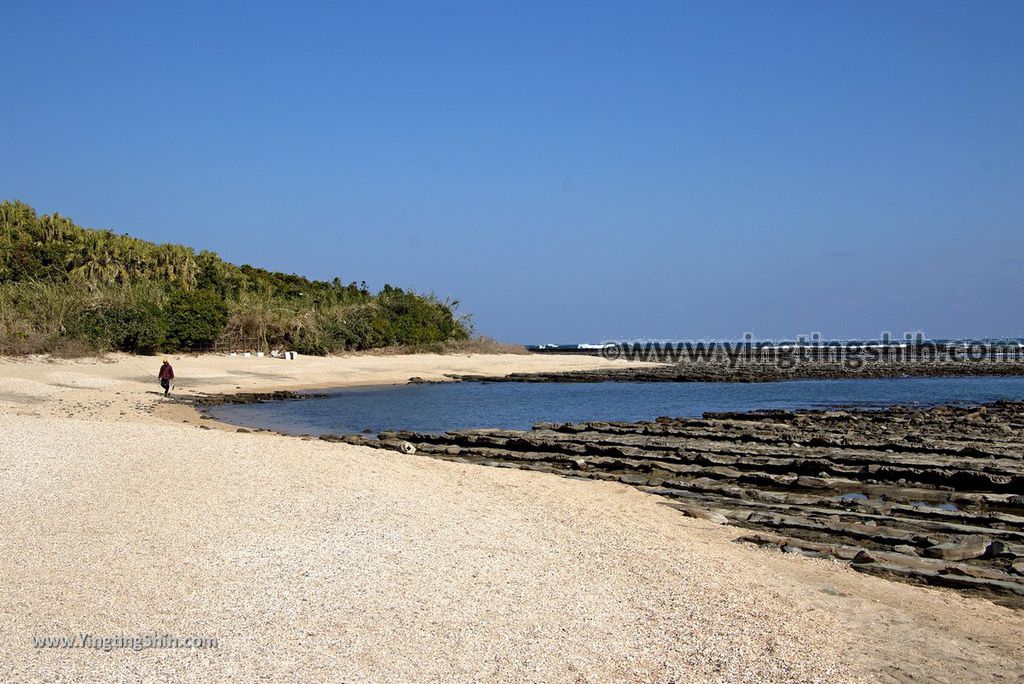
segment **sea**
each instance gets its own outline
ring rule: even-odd
[[[1024,401],[1024,377],[965,377],[803,380],[750,383],[656,382],[547,383],[465,382],[348,388],[317,392],[323,396],[295,400],[213,407],[210,412],[215,419],[247,428],[263,428],[296,435],[375,433],[388,430],[410,430],[434,433],[467,428],[528,429],[538,422],[617,421],[652,420],[660,416],[698,417],[707,412],[850,407],[878,409],[893,405],[928,406],[942,404],[972,405],[1003,399]]]

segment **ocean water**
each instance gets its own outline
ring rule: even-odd
[[[966,377],[958,378],[919,378],[808,380],[764,383],[453,383],[341,389],[327,392],[327,397],[216,407],[209,412],[216,418],[232,424],[302,435],[345,434],[404,429],[435,433],[462,428],[529,429],[534,423],[597,420],[627,421],[648,420],[661,416],[698,417],[707,411],[745,411],[759,409],[790,409],[847,406],[878,408],[893,405],[977,404],[1002,399],[1024,400],[1024,377]]]

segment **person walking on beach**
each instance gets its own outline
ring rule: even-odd
[[[167,360],[164,360],[158,374],[158,377],[161,385],[164,390],[164,397],[168,396],[170,391],[171,383],[175,376],[173,369]]]

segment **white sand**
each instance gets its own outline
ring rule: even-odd
[[[842,566],[730,543],[739,530],[682,517],[657,498],[619,484],[569,480],[546,474],[457,464],[313,440],[202,429],[186,412],[165,410],[154,379],[159,360],[119,356],[105,362],[0,361],[0,680],[291,681],[908,681],[1017,681],[1024,672],[1024,616],[984,601],[859,575]],[[284,361],[215,357],[172,359],[185,392],[394,382],[459,372],[489,373],[605,365],[599,358],[418,355]],[[32,636],[142,635],[154,632],[218,637],[220,648],[131,650],[34,649]]]

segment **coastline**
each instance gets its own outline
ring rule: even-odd
[[[1018,377],[1024,375],[1024,361],[1014,359],[1002,361],[886,361],[870,362],[860,366],[850,366],[840,362],[803,361],[787,369],[771,363],[737,361],[734,365],[723,358],[716,361],[644,364],[640,366],[520,373],[505,375],[451,375],[449,379],[466,382],[560,382],[650,382],[687,383],[691,382],[754,383],[802,380],[875,379],[913,377]]]
[[[681,515],[653,496],[617,482],[573,480],[520,470],[489,468],[266,433],[236,434],[203,426],[187,403],[165,403],[155,386],[156,359],[116,358],[84,361],[0,361],[0,408],[6,428],[0,436],[0,551],[14,560],[0,581],[0,599],[11,608],[0,635],[0,674],[5,679],[160,677],[316,679],[603,680],[878,681],[1018,678],[1024,658],[1024,617],[1005,608],[946,590],[903,585],[853,572],[828,560],[807,558],[731,543],[736,530]],[[172,356],[185,398],[212,391],[264,391],[398,383],[456,373],[584,369],[579,359],[421,355],[276,361]],[[134,634],[154,630],[219,636],[222,647],[208,651],[153,650],[104,654],[85,649],[39,652],[29,641],[34,634]]]
[[[568,477],[616,481],[662,497],[686,515],[736,526],[738,539],[787,552],[834,559],[854,569],[909,582],[947,586],[1015,609],[1024,609],[1024,429],[1024,401],[997,401],[974,406],[890,407],[882,409],[770,410],[738,412],[707,412],[698,418],[660,418],[642,421],[596,421],[536,424],[527,430],[493,429],[457,430],[441,434],[402,430],[371,434],[321,435],[319,439],[371,446],[463,463],[541,471]]]
[[[380,355],[360,354],[326,357],[301,357],[291,362],[267,357],[232,357],[221,355],[167,355],[177,373],[171,402],[164,400],[155,379],[161,358],[115,353],[101,357],[70,360],[35,356],[14,359],[0,357],[0,411],[21,415],[57,416],[66,418],[93,417],[132,421],[157,419],[194,423],[198,417],[191,404],[206,394],[256,393],[274,391],[310,392],[332,388],[404,384],[414,376],[433,381],[451,381],[446,375],[470,371],[503,374],[514,371],[533,372],[639,367],[659,365],[605,360],[593,357],[557,358],[525,354],[436,354]]]

